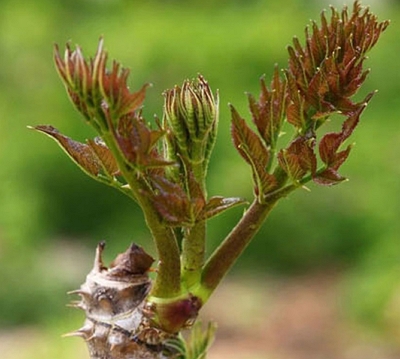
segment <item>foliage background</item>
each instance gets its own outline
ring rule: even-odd
[[[47,0],[25,1],[0,0],[0,280],[0,338],[18,327],[42,329],[48,336],[49,349],[37,358],[73,358],[68,346],[57,335],[80,324],[80,316],[64,308],[67,290],[77,287],[90,267],[95,244],[104,238],[107,242],[109,259],[134,241],[154,252],[139,209],[118,193],[85,177],[52,142],[26,129],[27,125],[52,124],[71,137],[82,140],[93,134],[72,107],[56,74],[52,60],[52,44],[79,43],[87,56],[94,54],[99,36],[103,34],[110,59],[115,58],[131,69],[131,87],[136,89],[146,82],[153,82],[143,111],[150,122],[155,114],[161,117],[164,90],[202,73],[220,94],[221,111],[219,136],[208,179],[209,195],[252,197],[250,171],[234,150],[229,137],[228,102],[234,103],[242,114],[247,113],[245,92],[257,94],[259,77],[263,74],[270,75],[275,63],[284,68],[287,62],[286,46],[294,34],[302,38],[308,19],[318,19],[320,10],[329,6],[329,1],[212,0],[148,0]],[[339,298],[344,316],[361,330],[380,338],[391,347],[400,348],[400,288],[399,284],[400,250],[399,152],[400,74],[399,36],[400,4],[395,1],[371,1],[371,7],[381,20],[390,18],[392,22],[366,64],[373,69],[359,97],[374,89],[380,89],[371,102],[353,139],[357,144],[342,171],[351,179],[347,183],[328,189],[311,186],[311,192],[301,191],[282,201],[234,269],[231,278],[260,278],[253,289],[268,286],[262,279],[267,274],[278,280],[316,273],[334,271],[340,278]],[[236,209],[211,221],[209,232],[209,249],[215,247],[240,216],[243,209]]]

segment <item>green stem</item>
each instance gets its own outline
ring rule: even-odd
[[[216,288],[227,273],[258,231],[272,209],[280,198],[284,197],[298,187],[293,185],[289,185],[273,193],[269,194],[262,204],[255,199],[249,208],[239,222],[210,257],[206,263],[202,275],[201,285],[197,290],[197,295],[205,302]]]
[[[200,282],[202,268],[204,264],[205,248],[206,226],[205,220],[197,223],[192,227],[188,229],[184,236],[184,239],[182,243],[182,280],[187,288],[189,288],[195,284]]]
[[[162,224],[157,213],[156,215],[153,211],[148,211],[144,210],[146,222],[154,238],[159,258],[158,271],[151,293],[155,297],[159,297],[168,298],[177,296],[181,291],[181,282],[179,249],[173,230],[169,227]]]
[[[147,196],[142,194],[143,185],[140,182],[137,172],[130,167],[121,153],[113,135],[109,132],[103,133],[102,137],[105,142],[117,161],[121,173],[127,182],[133,195],[142,209],[146,223],[154,239],[158,255],[159,262],[157,275],[152,290],[152,295],[158,297],[173,297],[179,294],[181,289],[180,280],[181,274],[179,248],[173,231],[170,226],[165,225]]]
[[[201,272],[204,264],[206,235],[206,221],[201,221],[196,223],[191,227],[185,229],[182,244],[182,280],[187,288],[199,283],[201,276]],[[193,147],[196,151],[192,153],[192,157],[189,162],[192,173],[205,199],[207,196],[205,182],[204,157],[202,146],[198,145]],[[187,178],[187,191],[191,197],[189,182],[192,180],[188,179]]]

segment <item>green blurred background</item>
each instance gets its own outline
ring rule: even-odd
[[[146,117],[161,116],[164,90],[202,73],[214,89],[220,90],[221,113],[218,142],[212,159],[208,182],[210,195],[252,197],[250,171],[235,151],[230,141],[228,103],[233,103],[243,115],[248,113],[245,92],[258,93],[258,80],[262,74],[270,75],[276,62],[281,68],[287,65],[286,47],[294,35],[303,36],[303,30],[309,19],[318,19],[321,10],[328,7],[331,1],[205,0],[189,1],[167,0],[138,1],[118,0],[46,0],[24,1],[0,0],[0,325],[0,336],[12,343],[8,333],[23,327],[25,336],[37,344],[27,357],[21,354],[14,358],[73,358],[71,346],[58,335],[79,325],[82,317],[63,306],[68,300],[65,292],[78,286],[90,268],[95,245],[100,239],[108,242],[108,259],[134,241],[155,253],[139,209],[122,195],[89,179],[48,139],[27,129],[27,125],[51,124],[75,139],[81,140],[94,135],[70,104],[53,66],[52,45],[57,42],[62,48],[67,41],[81,45],[86,55],[94,55],[99,36],[104,36],[107,52],[131,69],[130,87],[137,89],[145,82],[153,83],[143,109]],[[379,88],[353,138],[357,145],[341,171],[351,180],[334,188],[321,188],[311,184],[311,192],[299,191],[279,205],[230,275],[231,280],[250,276],[254,279],[269,276],[279,279],[334,271],[340,279],[338,294],[345,317],[364,331],[379,337],[391,347],[400,348],[400,288],[399,284],[400,254],[399,148],[400,136],[398,121],[400,109],[399,1],[370,1],[372,11],[382,20],[389,18],[393,21],[366,63],[373,69],[359,96]],[[243,209],[236,209],[210,221],[209,248],[214,248],[239,218]],[[35,328],[46,337],[47,349],[41,351],[37,332]]]

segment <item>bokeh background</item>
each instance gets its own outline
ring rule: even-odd
[[[40,0],[30,1],[0,0],[0,350],[2,359],[67,359],[88,357],[84,343],[77,339],[61,339],[59,335],[77,328],[83,315],[65,307],[69,299],[65,293],[78,287],[91,267],[96,242],[107,240],[107,260],[134,241],[155,253],[139,209],[122,195],[87,178],[50,139],[27,129],[27,125],[52,124],[71,137],[81,140],[94,135],[70,104],[54,68],[52,57],[52,43],[81,45],[86,55],[94,55],[99,36],[104,36],[109,55],[131,69],[130,87],[138,89],[145,82],[153,83],[143,110],[150,121],[154,114],[161,116],[164,90],[202,73],[213,87],[220,90],[221,113],[218,142],[212,159],[208,182],[210,195],[252,197],[250,171],[235,151],[230,141],[228,103],[233,103],[242,114],[247,114],[245,92],[257,94],[260,75],[270,76],[276,62],[281,68],[287,65],[286,48],[294,34],[302,38],[309,19],[318,19],[321,11],[333,1],[203,0],[180,1],[176,0]],[[381,19],[393,21],[366,63],[373,70],[358,96],[380,89],[369,105],[353,138],[356,145],[342,172],[351,180],[332,189],[310,185],[311,192],[299,191],[281,202],[227,279],[204,309],[204,318],[219,321],[217,341],[210,352],[210,358],[341,359],[400,358],[400,196],[400,150],[400,63],[399,38],[400,2],[392,0],[365,1]],[[210,221],[209,248],[214,248],[239,218],[243,209],[235,209]]]

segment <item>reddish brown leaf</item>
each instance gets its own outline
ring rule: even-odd
[[[100,84],[103,95],[107,102],[108,106],[115,117],[118,118],[139,109],[142,105],[145,98],[146,89],[150,86],[148,84],[143,85],[139,91],[131,93],[127,83],[127,79],[129,75],[129,70],[124,68],[120,68],[120,64],[114,61],[113,63],[112,72],[103,72]]]
[[[72,101],[79,111],[89,120],[99,122],[103,125],[115,127],[117,121],[120,117],[137,110],[141,107],[145,97],[145,91],[149,84],[145,84],[138,92],[131,92],[127,84],[127,79],[129,75],[129,70],[121,67],[120,64],[114,61],[111,70],[106,69],[107,55],[103,48],[103,39],[100,39],[97,51],[94,59],[85,59],[79,46],[73,52],[67,44],[64,58],[62,58],[59,52],[58,46],[55,46],[54,53],[54,60],[59,74],[67,88],[69,94]],[[105,123],[106,117],[110,123]]]
[[[228,209],[235,207],[242,204],[246,203],[246,200],[239,198],[225,198],[221,196],[212,196],[209,200],[203,209],[199,216],[199,219],[204,220],[214,217],[222,213]]]
[[[332,168],[327,168],[327,169],[313,177],[313,181],[318,184],[320,185],[329,186],[337,184],[346,180],[346,178],[340,175],[337,171]]]
[[[287,174],[293,181],[297,181],[304,177],[306,173],[306,171],[301,167],[299,159],[299,156],[296,155],[289,152],[285,149],[282,149],[278,154],[277,158],[280,166]]]
[[[251,95],[248,95],[249,107],[252,115],[252,119],[259,133],[267,146],[270,146],[275,148],[276,144],[275,142],[279,134],[285,115],[287,103],[286,81],[280,77],[279,70],[276,66],[269,90],[267,86],[266,87],[264,76],[260,81],[260,85],[261,89],[258,101]]]
[[[372,96],[371,93],[367,98],[365,103],[360,105],[356,112],[349,116],[343,124],[340,132],[326,134],[321,140],[319,144],[319,152],[321,159],[327,167],[337,170],[344,162],[347,158],[351,149],[351,146],[349,146],[344,150],[337,152],[345,140],[351,135],[358,123],[361,115],[366,106],[366,104]]]
[[[187,184],[188,188],[187,190],[189,194],[190,198],[191,208],[191,217],[197,219],[200,213],[203,209],[206,204],[206,200],[204,196],[204,193],[201,186],[194,176],[193,172],[189,168],[189,172],[187,175]]]
[[[87,143],[96,155],[102,166],[105,172],[112,176],[116,175],[119,171],[117,163],[112,153],[105,144],[100,138],[96,138],[93,140],[88,140]]]
[[[233,106],[231,106],[231,113],[232,117],[231,130],[232,137],[235,147],[241,156],[251,165],[255,161],[267,164],[269,159],[269,152],[255,132],[250,129],[243,118],[241,118],[239,114]]]
[[[161,130],[152,130],[145,124],[143,119],[139,114],[132,112],[120,118],[117,131],[115,135],[121,150],[128,163],[135,167],[149,168],[156,167],[160,167],[173,164],[173,162],[165,160],[158,152],[156,145],[160,138],[166,133]]]
[[[252,168],[253,180],[258,194],[263,194],[275,187],[276,183],[275,177],[267,172],[267,167],[269,159],[269,152],[258,135],[249,128],[244,119],[242,119],[236,110],[231,106],[232,121],[231,128],[232,138],[235,146],[239,153]]]
[[[297,181],[301,179],[308,173],[314,174],[316,170],[316,157],[313,150],[314,146],[314,139],[302,136],[297,138],[285,149],[281,150],[278,154],[278,160],[281,167],[288,175],[292,180]]]
[[[264,195],[276,188],[277,182],[277,181],[274,175],[270,174],[266,171],[264,167],[260,167],[259,164],[255,164],[255,169],[253,172],[253,180],[257,185],[255,189],[256,194]]]
[[[356,110],[359,104],[354,104],[350,99],[357,91],[365,80],[368,72],[363,70],[363,64],[367,53],[376,43],[380,35],[387,27],[389,23],[386,21],[379,23],[376,17],[370,13],[368,8],[363,8],[357,0],[351,12],[345,7],[341,13],[332,8],[330,22],[322,12],[320,27],[314,22],[306,29],[305,36],[306,40],[303,48],[296,37],[293,41],[293,47],[288,46],[289,58],[289,67],[286,74],[289,84],[288,88],[289,96],[292,102],[288,111],[288,122],[299,128],[303,129],[303,134],[312,126],[312,122],[306,123],[307,128],[303,127],[302,114],[329,113],[335,111],[339,111],[347,115]],[[305,102],[299,101],[298,96],[302,97]]]
[[[62,135],[57,129],[51,126],[45,125],[35,126],[34,129],[47,135],[56,141],[60,146],[81,169],[89,175],[96,178],[100,172],[102,168],[102,164],[99,160],[96,154],[89,145],[75,141],[66,136]]]
[[[343,141],[343,133],[327,133],[321,140],[319,144],[319,152],[321,159],[328,167],[332,165],[335,161],[337,151]]]
[[[154,194],[149,194],[154,206],[162,218],[169,224],[173,226],[178,226],[193,224],[193,218],[191,218],[191,204],[187,195],[180,185],[170,182],[166,178],[159,176],[153,176],[151,179],[154,190]]]

